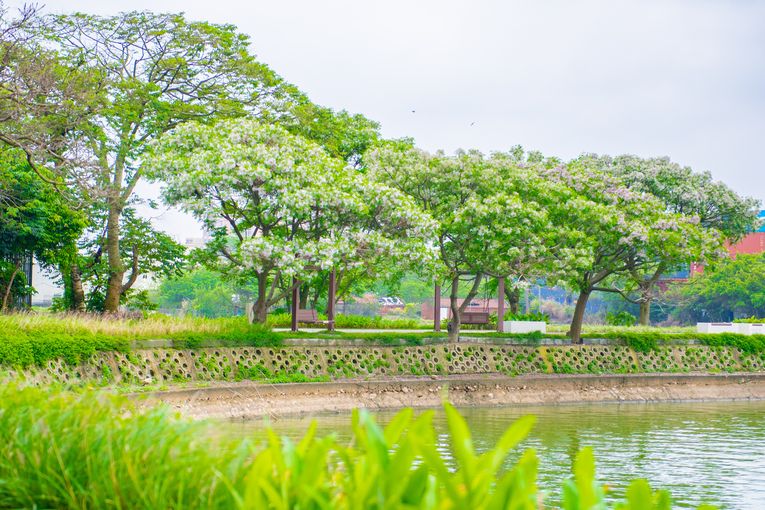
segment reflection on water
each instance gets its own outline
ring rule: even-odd
[[[535,414],[539,420],[532,434],[521,446],[536,448],[540,461],[540,487],[549,493],[548,503],[557,500],[562,480],[569,475],[573,456],[583,446],[593,446],[598,463],[598,479],[612,487],[615,495],[621,495],[627,480],[646,477],[653,486],[669,489],[676,500],[693,507],[705,501],[733,509],[765,509],[765,402],[711,403],[601,404],[460,409],[471,426],[477,450],[481,451],[490,447],[514,419],[526,414]],[[317,415],[320,434],[336,433],[342,442],[350,438],[349,415]],[[272,423],[280,434],[299,437],[313,418],[286,418]],[[257,435],[263,428],[263,421],[227,424],[225,429],[236,435]],[[448,442],[444,414],[438,411],[434,421],[441,434],[442,450],[448,454]],[[383,423],[396,413],[391,412],[376,412],[379,421]],[[511,460],[521,455],[519,450]]]

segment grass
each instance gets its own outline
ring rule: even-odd
[[[265,326],[248,324],[244,317],[217,319],[177,318],[158,315],[143,319],[114,319],[88,315],[29,314],[0,315],[0,366],[25,367],[31,365],[43,365],[50,360],[61,358],[70,364],[77,364],[99,351],[125,351],[146,346],[149,340],[169,340],[174,348],[191,349],[206,346],[279,346],[287,339],[357,340],[386,345],[420,345],[430,339],[447,339],[447,333],[424,330],[420,332],[381,331],[377,332],[305,332],[273,331]],[[636,350],[646,352],[664,343],[697,340],[708,345],[736,347],[750,353],[765,351],[765,337],[730,334],[700,335],[691,328],[653,328],[598,326],[586,326],[582,338],[603,338],[626,343]],[[551,332],[544,335],[537,333],[514,335],[487,330],[464,330],[461,336],[503,339],[535,345],[543,338],[566,339],[560,327],[551,326]]]
[[[337,328],[350,329],[384,329],[388,330],[403,329],[418,329],[427,330],[432,329],[432,324],[415,318],[390,318],[379,316],[374,317],[349,314],[337,314],[335,318],[335,325]],[[286,328],[291,326],[291,315],[288,313],[279,313],[277,314],[270,314],[267,321],[268,325],[275,328]],[[326,314],[318,314],[318,320],[327,320]]]
[[[527,435],[534,423],[533,417],[524,417],[511,424],[496,445],[483,454],[476,454],[467,423],[452,406],[446,404],[449,452],[441,451],[430,410],[416,417],[411,409],[404,409],[383,429],[367,412],[357,412],[352,416],[353,438],[349,444],[340,444],[333,435],[318,438],[312,425],[297,444],[269,430],[262,439],[233,439],[215,432],[214,423],[187,421],[161,407],[141,409],[124,397],[98,393],[75,394],[29,388],[21,390],[9,387],[0,389],[0,508],[123,509],[187,508],[191,509],[300,508],[305,510],[466,508],[484,510],[509,508],[531,510],[544,506],[544,494],[537,488],[538,459],[533,449],[526,450],[513,465],[507,465],[508,456]],[[585,447],[575,458],[572,477],[563,481],[563,509],[591,508],[632,510],[669,509],[672,502],[667,491],[653,491],[644,479],[631,483],[622,502],[606,501],[607,488],[596,481],[593,451]]]
[[[626,333],[654,333],[658,332],[669,335],[696,334],[696,328],[691,326],[685,327],[677,327],[679,326],[667,327],[633,326],[613,326],[598,324],[583,324],[583,333],[587,335],[608,335]],[[565,334],[569,329],[569,324],[547,324],[547,333],[554,333]]]

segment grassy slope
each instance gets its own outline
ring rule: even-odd
[[[242,317],[218,319],[155,317],[139,320],[119,320],[90,316],[62,316],[47,314],[20,314],[0,316],[0,365],[23,366],[46,363],[49,359],[62,358],[73,364],[97,351],[127,351],[133,342],[160,339],[173,341],[174,346],[180,348],[193,348],[212,340],[229,345],[280,345],[286,338],[356,339],[379,343],[397,344],[404,343],[415,345],[427,338],[445,338],[447,334],[428,331],[405,333],[394,331],[359,333],[309,333],[275,332],[264,326],[251,325]],[[624,341],[637,350],[649,350],[664,341],[679,341],[700,338],[691,328],[633,328],[598,326],[585,326],[584,337],[605,338]],[[704,335],[703,342],[713,345],[731,345],[750,351],[765,350],[765,339],[731,334]],[[462,336],[536,340],[542,335],[512,335],[483,330],[464,330]],[[565,338],[565,327],[551,326],[547,338]]]

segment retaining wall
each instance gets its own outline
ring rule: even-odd
[[[628,373],[741,372],[765,372],[765,353],[747,354],[736,348],[693,345],[664,346],[646,353],[619,345],[533,346],[459,343],[416,346],[350,346],[310,345],[275,347],[216,347],[181,350],[166,348],[141,349],[128,352],[103,352],[76,366],[67,365],[63,360],[52,361],[43,367],[6,370],[3,378],[31,384],[63,383],[68,384],[159,384],[180,382],[229,381],[238,380],[268,380],[280,375],[301,374],[308,378],[353,379],[367,379],[391,376],[479,374],[494,373],[508,375],[559,373],[624,374]]]

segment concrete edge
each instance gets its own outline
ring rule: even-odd
[[[653,402],[731,400],[765,400],[765,373],[736,373],[732,374],[675,374],[575,375],[534,375],[511,377],[488,374],[484,376],[455,376],[432,378],[397,378],[370,380],[353,380],[319,383],[268,384],[249,382],[219,385],[204,388],[185,388],[131,395],[145,404],[165,403],[185,415],[197,418],[251,419],[259,417],[344,412],[359,407],[371,409],[391,409],[405,407],[438,407],[446,397],[456,405],[500,406],[505,405],[580,403],[593,402]]]

